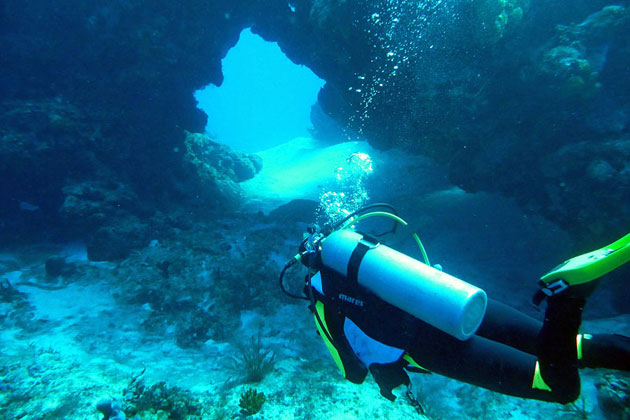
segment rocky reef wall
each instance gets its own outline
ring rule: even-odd
[[[174,203],[190,202],[210,212],[233,208],[238,191],[232,184],[242,181],[225,162],[249,161],[247,157],[222,148],[223,158],[196,165],[219,165],[214,169],[215,178],[202,177],[194,167],[195,160],[187,146],[187,132],[203,132],[207,118],[196,106],[193,91],[210,83],[222,84],[221,59],[237,41],[240,31],[252,22],[253,8],[235,6],[229,1],[196,2],[140,1],[53,2],[35,1],[27,8],[19,1],[5,1],[0,6],[0,60],[1,134],[0,155],[0,188],[6,198],[0,205],[5,239],[49,235],[76,235],[94,241],[105,230],[129,234],[129,229],[114,226],[128,225],[141,244],[147,241],[147,227],[156,210],[172,208]],[[106,259],[126,254],[105,252],[101,257]]]
[[[119,217],[153,218],[154,210],[187,200],[217,211],[234,207],[238,181],[232,167],[203,168],[209,164],[191,156],[189,133],[200,133],[207,118],[197,109],[192,93],[206,84],[222,84],[221,61],[245,27],[279,45],[293,62],[306,65],[328,82],[318,96],[321,107],[351,132],[358,132],[379,149],[395,147],[431,157],[449,167],[451,180],[468,191],[493,191],[516,198],[524,209],[546,216],[574,233],[608,237],[623,233],[630,210],[627,198],[630,194],[630,79],[626,78],[630,54],[630,13],[626,1],[611,6],[607,1],[575,1],[567,11],[565,2],[539,4],[525,0],[398,2],[386,0],[200,1],[32,1],[27,8],[18,0],[5,0],[0,6],[0,113],[2,142],[0,146],[0,186],[6,199],[0,205],[6,232],[23,232],[23,225],[59,223],[65,233],[75,225],[94,233]],[[108,195],[107,191],[125,191],[125,199],[113,206],[93,198]],[[246,167],[257,166],[252,159],[223,150],[227,157],[218,161],[243,161]],[[101,194],[84,194],[86,190],[101,190]]]

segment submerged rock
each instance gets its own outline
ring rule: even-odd
[[[259,157],[234,151],[227,146],[216,142],[206,134],[196,133],[186,133],[185,145],[186,149],[185,160],[196,176],[200,191],[204,198],[219,203],[228,208],[236,208],[240,200],[240,189],[237,183],[253,178],[262,168],[262,162]]]
[[[76,267],[71,263],[66,260],[66,258],[57,256],[53,256],[48,258],[45,263],[45,268],[47,277],[54,278],[61,276],[63,277],[72,275],[76,271]]]
[[[611,374],[605,375],[602,380],[596,384],[597,390],[597,398],[601,409],[607,419],[613,419],[626,420],[630,419],[630,378],[623,379]]]
[[[95,175],[102,166],[97,156],[102,140],[94,126],[90,124],[86,114],[70,103],[61,99],[36,99],[38,100],[0,101],[0,187],[6,200],[0,201],[0,211],[7,215],[16,217],[30,211],[34,218],[39,212],[44,217],[54,217],[58,206],[62,199],[62,189],[68,178],[82,178]]]
[[[66,197],[59,210],[59,214],[66,220],[76,226],[81,226],[86,229],[92,230],[105,224],[113,218],[133,214],[146,215],[146,209],[142,206],[136,193],[127,185],[115,182],[85,181],[65,186],[62,190]]]
[[[132,215],[123,219],[118,219],[109,225],[100,228],[93,234],[91,239],[87,245],[87,254],[90,261],[111,261],[120,260],[128,256],[132,250],[146,246],[150,240],[150,233],[149,226]]]
[[[630,194],[630,139],[625,136],[618,139],[613,138],[607,140],[595,139],[565,146],[543,159],[541,166],[545,179],[543,192],[553,203],[542,211],[547,217],[560,223],[578,218],[581,222],[578,226],[566,225],[567,229],[577,232],[581,232],[580,237],[591,241],[601,236],[602,242],[613,240],[615,235],[621,235],[627,232],[627,199]],[[568,209],[574,209],[575,214],[567,213]]]

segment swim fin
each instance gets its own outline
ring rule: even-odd
[[[630,261],[630,234],[629,234],[609,245],[591,252],[574,257],[562,263],[546,274],[541,277],[540,282],[541,288],[534,296],[533,303],[537,306],[547,297],[556,295],[563,292],[570,287],[580,286],[581,289],[592,291],[593,287],[586,286],[588,283],[593,282],[611,271]]]

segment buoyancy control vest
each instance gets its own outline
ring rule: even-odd
[[[315,306],[311,308],[315,315],[317,326],[320,334],[343,376],[351,382],[359,384],[364,381],[369,370],[379,387],[381,395],[393,401],[395,397],[392,392],[393,388],[405,384],[409,384],[409,379],[404,369],[410,364],[403,357],[406,349],[411,343],[419,326],[422,322],[409,314],[389,304],[358,284],[351,286],[345,278],[332,270],[324,268],[309,281]]]

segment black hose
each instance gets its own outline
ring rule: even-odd
[[[300,299],[305,300],[309,300],[309,298],[305,296],[302,296],[294,294],[288,291],[284,286],[283,280],[285,273],[287,270],[289,268],[299,261],[297,259],[293,259],[287,263],[282,270],[280,274],[279,281],[280,287],[283,292],[288,296],[292,298]]]
[[[324,232],[324,237],[328,236],[329,234],[338,229],[347,221],[353,217],[359,214],[375,208],[388,208],[395,216],[399,215],[394,207],[385,203],[375,203],[364,207],[351,213],[332,226],[329,231]],[[297,256],[285,264],[281,272],[279,278],[279,284],[282,291],[284,293],[289,297],[304,300],[310,300],[313,305],[314,303],[311,295],[311,298],[301,295],[297,295],[286,290],[283,282],[284,276],[288,268],[289,268],[298,262],[301,259]],[[398,224],[395,221],[393,228],[389,231],[373,235],[377,237],[390,233],[395,233]],[[307,240],[306,238],[302,243],[301,248]],[[300,249],[300,253],[304,250]],[[307,285],[309,289],[311,285]]]
[[[326,236],[332,232],[338,229],[347,221],[353,217],[359,214],[375,208],[386,208],[390,210],[394,215],[398,216],[397,210],[392,206],[388,204],[384,203],[376,203],[363,207],[351,213],[338,222],[333,225],[330,231],[326,233]],[[377,237],[383,236],[390,233],[395,233],[397,228],[397,222],[394,222],[393,228],[391,230],[378,234],[371,235]]]

